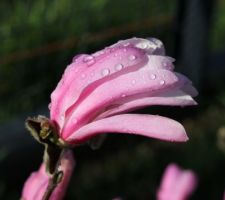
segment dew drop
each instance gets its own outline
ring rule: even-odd
[[[146,49],[148,46],[148,44],[144,43],[139,43],[139,45],[138,43],[136,47],[143,49]]]
[[[136,80],[132,80],[132,84],[135,85],[136,84]]]
[[[106,68],[107,69],[103,69],[101,73],[103,75],[101,76],[106,76],[110,74],[110,70]]]
[[[163,63],[162,61],[162,65],[165,67],[169,66],[168,65],[168,63],[164,61]]]
[[[123,64],[119,64],[121,63],[115,65],[115,70],[118,71],[122,70],[123,66]]]
[[[125,47],[130,45],[130,43],[128,42],[122,45]]]
[[[130,55],[129,57],[129,61],[130,60],[132,61],[136,59],[136,56],[134,55]]]
[[[83,73],[81,76],[82,79],[86,78],[86,75]]]
[[[163,81],[162,79],[160,82],[160,85],[164,85],[165,83],[164,79]]]
[[[83,63],[84,62],[86,63],[94,59],[94,57],[90,55],[87,55],[89,56],[85,56],[83,59]]]
[[[90,65],[94,64],[95,63],[95,59],[92,59],[88,61],[87,64]]]
[[[75,117],[73,120],[74,125],[75,123],[76,125],[78,121]]]
[[[121,97],[124,97],[122,98],[126,97],[126,94],[122,94]]]
[[[155,74],[151,74],[150,77],[153,81],[154,80],[156,79],[156,75]]]
[[[143,49],[146,49],[148,45],[145,43],[143,43],[142,46]]]

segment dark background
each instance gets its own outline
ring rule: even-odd
[[[19,199],[23,184],[31,171],[37,170],[42,160],[42,147],[33,140],[24,127],[24,121],[26,117],[41,114],[48,116],[48,105],[51,93],[60,79],[65,68],[71,61],[74,55],[84,52],[89,53],[94,52],[121,39],[132,37],[156,37],[163,41],[167,50],[167,54],[176,58],[176,71],[180,71],[189,77],[198,89],[200,94],[197,99],[199,106],[186,108],[151,107],[138,112],[153,113],[171,117],[182,122],[188,133],[190,140],[184,144],[169,143],[138,136],[110,135],[99,150],[93,151],[87,146],[80,147],[74,150],[77,163],[67,195],[65,199],[111,199],[119,195],[125,199],[155,199],[155,194],[159,185],[162,173],[167,164],[174,162],[185,168],[193,169],[199,175],[199,182],[198,187],[191,199],[221,199],[225,188],[225,142],[221,140],[221,135],[225,135],[225,87],[225,1],[221,0],[132,0],[38,0],[34,1],[28,0],[2,0],[0,4],[0,199],[10,200]]]

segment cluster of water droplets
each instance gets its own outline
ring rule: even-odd
[[[156,80],[157,79],[157,75],[153,73],[151,74],[150,75],[150,79],[152,80]],[[163,85],[167,82],[165,80],[161,79],[159,79],[159,84],[161,85]]]

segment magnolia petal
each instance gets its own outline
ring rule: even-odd
[[[145,107],[155,105],[179,106],[184,106],[197,105],[197,102],[189,95],[180,90],[170,90],[172,91],[165,92],[161,94],[157,94],[156,96],[150,96],[148,93],[135,95],[126,99],[117,101],[112,105],[104,112],[102,114],[98,115],[98,119],[104,118],[110,116],[123,113],[125,112],[129,112],[135,110]]]
[[[37,172],[33,172],[27,180],[24,185],[24,187],[22,193],[22,199],[25,200],[32,200],[30,199],[37,200],[41,200],[47,187],[49,178],[48,176],[45,172],[45,167],[43,163]]]
[[[92,89],[104,81],[107,76],[118,73],[118,74],[122,71],[129,71],[128,67],[135,68],[132,70],[136,70],[135,66],[136,67],[140,67],[147,61],[147,57],[142,50],[134,47],[117,47],[113,48],[104,49],[104,53],[97,56],[88,55],[84,55],[80,56],[66,69],[62,79],[57,87],[51,96],[51,119],[57,122],[60,128],[64,122],[65,112],[70,106],[76,102],[80,95],[83,90],[89,85],[97,81],[99,83],[92,85]]]
[[[152,92],[153,95],[155,91],[166,91],[176,86],[178,80],[176,76],[171,72],[167,70],[149,70],[147,71],[141,71],[131,72],[128,74],[124,74],[117,77],[113,79],[108,78],[107,82],[106,82],[98,87],[91,93],[87,92],[88,96],[84,99],[83,99],[79,105],[74,105],[68,110],[67,117],[67,121],[63,129],[62,133],[62,137],[64,138],[69,136],[71,131],[73,131],[86,123],[91,120],[99,113],[113,102],[120,99],[123,99],[124,97],[146,92]]]
[[[181,170],[178,166],[174,164],[170,164],[166,169],[164,174],[162,180],[160,187],[157,193],[157,200],[183,200],[188,199],[188,198],[194,190],[196,188],[197,182],[197,178],[194,172],[193,172],[189,170]]]
[[[148,62],[144,67],[144,68],[148,67],[147,68],[158,70],[156,69],[162,69],[171,70],[171,72],[174,68],[173,62],[176,60],[171,57],[158,55],[148,55]]]
[[[192,97],[196,97],[198,94],[198,92],[195,87],[191,84],[185,84],[182,88],[183,91],[188,94],[192,96]]]
[[[198,95],[198,91],[196,89],[192,84],[192,81],[182,74],[175,72],[174,72],[179,79],[181,83],[182,87],[182,90],[186,93],[192,96],[192,97],[196,97]]]
[[[152,55],[152,54],[157,55],[165,55],[165,49],[163,43],[159,40],[155,38],[148,38],[146,39],[133,37],[133,38],[125,40],[122,40],[112,46],[134,46],[138,48],[143,49],[147,54]]]
[[[115,133],[123,133],[139,135],[165,140],[172,141],[183,142],[188,140],[185,130],[181,124],[171,119],[159,116],[150,115],[128,114],[124,114],[122,115],[118,115],[102,119],[88,124],[84,126],[75,132],[73,132],[67,139],[66,137],[66,141],[72,144],[78,144],[83,142],[96,135],[108,132]]]

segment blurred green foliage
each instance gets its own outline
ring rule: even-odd
[[[163,14],[165,19],[172,14],[175,8],[175,4],[168,0],[159,5],[156,1],[138,0],[123,1],[117,0],[113,1],[107,0],[97,0],[93,1],[85,0],[80,1],[66,0],[40,0],[36,1],[24,0],[19,1],[2,1],[0,8],[0,37],[1,41],[0,54],[0,121],[5,120],[20,112],[33,110],[50,101],[49,97],[67,64],[69,64],[75,54],[83,52],[90,52],[104,47],[120,39],[136,35],[136,36],[165,35],[161,38],[172,38],[169,34],[164,32],[169,26],[162,26],[159,21],[155,21],[148,27],[144,24],[140,27],[132,31],[126,31],[122,34],[117,33],[123,26],[135,22],[139,27],[143,20],[158,16]],[[105,37],[104,32],[108,30],[116,27],[120,27],[112,32],[112,36]],[[96,33],[100,34],[99,39],[86,42]],[[67,47],[63,49],[64,41],[72,38]]]
[[[225,36],[225,11],[224,13],[225,7],[225,1],[221,0],[218,0],[218,3],[214,11],[213,17],[212,20],[211,38],[211,45],[213,49],[224,49],[225,39],[224,34]]]

